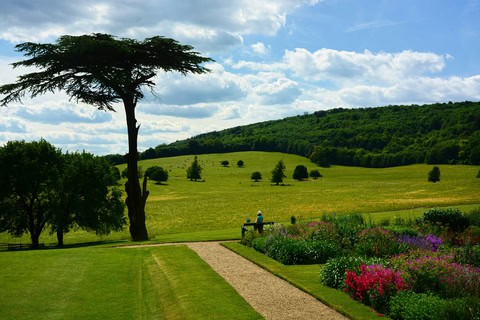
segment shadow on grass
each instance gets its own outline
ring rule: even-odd
[[[96,241],[79,243],[67,244],[59,247],[56,243],[45,244],[41,243],[38,248],[33,248],[31,244],[13,243],[0,243],[0,252],[15,252],[22,251],[43,250],[66,249],[87,247],[102,246],[110,246],[117,245],[122,243],[129,242],[126,240],[104,240],[100,241]]]

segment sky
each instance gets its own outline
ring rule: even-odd
[[[15,45],[24,42],[51,43],[63,35],[106,33],[122,38],[134,38],[139,40],[158,35],[173,38],[184,44],[191,45],[202,55],[215,60],[206,65],[212,72],[202,75],[188,75],[160,72],[155,79],[155,96],[148,94],[137,106],[137,119],[141,126],[139,134],[139,151],[191,137],[203,133],[254,123],[335,108],[351,108],[458,101],[480,101],[480,0],[249,0],[75,0],[2,0],[0,15],[0,85],[15,82],[18,76],[33,70],[21,68],[12,69],[11,63],[25,58],[15,50]],[[122,104],[115,105],[116,112],[100,111],[91,106],[71,101],[64,92],[56,92],[31,99],[27,96],[19,103],[0,108],[0,146],[11,140],[33,141],[43,138],[64,151],[86,151],[99,155],[118,153],[124,154],[128,152],[125,116]]]

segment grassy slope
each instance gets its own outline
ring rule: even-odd
[[[318,217],[325,213],[379,213],[370,215],[375,219],[383,219],[388,217],[418,215],[426,208],[436,206],[480,205],[480,179],[475,177],[479,168],[474,166],[441,165],[441,182],[429,183],[426,176],[432,165],[417,165],[380,169],[334,166],[330,168],[318,168],[306,158],[290,154],[258,152],[236,153],[203,155],[199,156],[205,182],[192,182],[186,179],[186,170],[193,160],[193,156],[185,156],[142,161],[140,165],[145,169],[153,165],[159,165],[170,171],[169,181],[162,186],[149,182],[150,195],[147,204],[147,226],[151,236],[161,241],[203,240],[210,239],[231,239],[239,236],[239,229],[246,217],[254,218],[256,211],[260,209],[264,212],[267,221],[287,222],[292,214],[301,219],[310,219]],[[127,231],[100,238],[82,231],[66,234],[66,243],[100,240],[129,239]],[[293,170],[297,164],[304,164],[309,170],[317,169],[325,176],[319,179],[299,182],[292,179]],[[287,164],[285,186],[272,186],[269,181],[272,169],[280,158]],[[0,234],[0,242],[29,242],[28,236],[18,241],[5,234]],[[264,179],[257,183],[250,181],[252,171],[260,171]],[[46,232],[40,241],[49,243],[56,240]],[[245,168],[239,168],[235,165],[239,159],[245,162]],[[221,160],[228,160],[231,166],[226,168],[220,165]]]
[[[241,319],[262,319],[229,285],[192,251],[184,246],[169,246],[134,249],[110,249],[90,248],[0,253],[0,281],[2,288],[0,292],[0,319],[71,319]]]

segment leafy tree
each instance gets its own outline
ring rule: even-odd
[[[7,231],[16,237],[29,232],[33,248],[39,248],[39,237],[54,213],[52,209],[57,191],[62,160],[60,151],[44,140],[36,142],[12,141],[0,148],[0,232]]]
[[[242,160],[238,160],[237,162],[237,166],[240,168],[244,167],[244,161]]]
[[[227,160],[223,160],[222,162],[221,160],[221,164],[224,168],[225,167],[229,166],[229,161]]]
[[[301,180],[309,178],[308,177],[308,168],[303,165],[297,165],[294,170],[293,177],[293,179],[297,180]]]
[[[314,169],[315,170],[311,170],[309,176],[314,179],[317,179],[323,176],[321,174],[318,170]]]
[[[54,43],[41,44],[28,42],[16,45],[16,50],[25,54],[28,59],[13,63],[14,67],[26,66],[38,68],[33,72],[20,76],[17,82],[0,86],[0,93],[5,95],[0,103],[4,106],[13,101],[19,101],[28,93],[32,97],[62,89],[74,100],[95,106],[100,110],[114,111],[114,103],[123,102],[126,115],[128,138],[128,153],[126,157],[128,165],[128,180],[126,184],[128,215],[130,222],[130,233],[133,240],[145,240],[149,238],[145,223],[145,205],[148,195],[146,178],[141,189],[137,174],[137,143],[139,128],[135,115],[136,103],[144,97],[143,88],[153,89],[155,85],[153,79],[159,71],[177,71],[185,75],[189,73],[201,74],[210,71],[200,64],[213,60],[200,56],[191,46],[183,45],[172,39],[156,36],[139,41],[132,39],[119,39],[110,35],[97,33],[92,35],[70,36],[66,35],[61,37]]]
[[[194,160],[191,165],[187,170],[187,178],[191,180],[190,181],[194,180],[196,181],[199,179],[201,179],[201,176],[202,168],[198,162],[198,159],[196,155],[194,158]]]
[[[440,181],[440,170],[438,166],[434,166],[430,172],[429,170],[428,177],[428,181],[435,183],[436,182]]]
[[[478,178],[480,178],[480,170],[479,170],[476,176]]]
[[[148,178],[157,182],[167,181],[169,176],[168,171],[159,166],[151,166],[153,167],[149,167],[146,171],[145,174]]]
[[[251,174],[251,178],[250,179],[254,180],[255,182],[259,182],[257,181],[262,179],[262,176],[260,172],[256,171]]]
[[[271,182],[276,183],[276,185],[279,185],[279,183],[283,182],[283,178],[286,178],[284,171],[286,168],[284,164],[283,160],[279,160],[277,164],[271,173],[272,173]]]
[[[52,231],[57,233],[58,246],[63,246],[63,236],[73,228],[79,228],[89,231],[94,231],[101,236],[114,231],[121,231],[126,222],[124,214],[124,203],[122,199],[122,193],[115,186],[120,178],[105,159],[104,159],[85,152],[81,153],[68,153],[63,156],[63,162],[55,196],[56,202],[51,206],[55,208],[51,223]]]

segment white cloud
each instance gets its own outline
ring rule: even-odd
[[[269,46],[267,47],[264,43],[260,42],[254,43],[256,44],[251,45],[251,47],[254,53],[255,53],[262,56],[268,55],[270,51],[270,47]]]
[[[99,32],[111,33],[120,36],[139,38],[157,35],[163,35],[196,45],[199,49],[218,50],[242,44],[242,36],[252,34],[275,35],[285,24],[286,16],[298,7],[304,5],[314,5],[319,1],[291,0],[265,0],[261,1],[239,0],[226,1],[222,0],[181,0],[144,1],[124,0],[119,1],[107,0],[100,2],[92,0],[62,1],[51,0],[28,2],[13,0],[3,0],[0,16],[0,38],[13,42],[34,41],[44,42],[65,34],[77,34]]]

